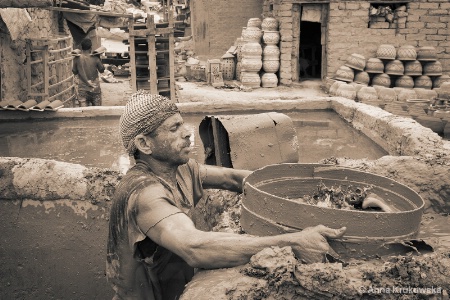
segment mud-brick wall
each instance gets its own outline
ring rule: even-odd
[[[326,55],[323,59],[324,69],[323,78],[333,76],[335,72],[347,59],[353,53],[358,53],[368,58],[376,56],[376,50],[380,44],[391,44],[398,48],[402,45],[412,45],[418,48],[424,46],[432,46],[436,48],[438,60],[442,63],[444,73],[450,73],[450,1],[444,0],[388,1],[390,2],[374,1],[342,1],[332,0],[328,3],[322,4],[327,6],[327,13],[324,21],[326,33],[322,33]],[[266,15],[270,11],[279,20],[281,37],[280,46],[281,54],[280,77],[280,83],[287,85],[292,83],[293,79],[297,78],[296,59],[298,55],[299,40],[297,36],[298,30],[298,22],[295,18],[301,10],[301,5],[307,3],[317,3],[313,1],[299,1],[265,0],[263,10]],[[394,28],[369,28],[369,7],[373,2],[381,5],[398,4],[405,4],[407,9],[406,23]]]
[[[263,0],[252,0],[246,1],[232,0],[228,1],[216,0],[201,0],[199,1],[191,1],[192,28],[195,45],[195,54],[203,57],[212,58],[220,58],[234,43],[237,38],[241,36],[242,28],[246,26],[248,19],[253,18],[261,18],[263,4]]]
[[[24,101],[27,97],[26,55],[26,38],[32,38],[45,37],[58,34],[58,12],[35,8],[29,8],[27,11],[31,19],[20,35],[16,40],[12,40],[11,36],[4,22],[0,19],[0,63],[1,81],[2,99],[16,99]]]

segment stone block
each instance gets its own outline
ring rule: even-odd
[[[372,29],[389,29],[390,24],[387,22],[376,22],[374,23],[370,23],[369,27]]]

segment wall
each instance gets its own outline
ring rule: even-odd
[[[242,28],[246,26],[248,19],[253,18],[261,18],[263,6],[262,0],[243,1],[235,0],[228,1],[214,0],[200,0],[191,2],[192,23],[191,25],[195,44],[195,54],[201,56],[212,58],[220,58],[234,43],[237,38],[241,36]]]
[[[27,100],[26,54],[26,38],[33,38],[50,36],[58,33],[58,12],[35,8],[27,9],[32,21],[24,28],[21,34],[17,39],[13,41],[5,24],[0,17],[0,60],[1,64],[0,69],[2,78],[1,85],[3,99]]]
[[[406,4],[408,14],[405,26],[400,26],[396,29],[383,29],[369,28],[369,8],[372,3],[379,3],[383,1],[341,1],[331,0],[329,4],[323,4],[329,7],[325,44],[327,56],[326,61],[326,74],[322,74],[322,78],[332,77],[337,69],[344,64],[349,55],[356,53],[363,55],[367,58],[375,57],[376,51],[379,45],[388,43],[398,47],[402,45],[412,45],[417,47],[432,46],[436,48],[438,60],[442,63],[444,73],[450,72],[450,3],[446,0],[420,0],[412,1]],[[264,1],[264,11],[269,12],[269,6],[273,5],[273,14],[280,22],[281,41],[280,43],[281,53],[280,83],[288,85],[292,83],[293,73],[297,71],[292,65],[297,54],[293,39],[293,12],[297,1],[269,0]],[[388,3],[385,1],[384,5],[391,3],[406,3],[401,1],[392,1]],[[318,3],[313,0],[309,3]]]

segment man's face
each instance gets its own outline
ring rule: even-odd
[[[152,157],[158,160],[167,162],[174,165],[180,165],[188,162],[189,158],[190,146],[190,139],[191,133],[184,123],[183,119],[179,113],[177,113],[164,121],[155,131],[150,137],[152,141]]]

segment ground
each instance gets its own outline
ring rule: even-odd
[[[279,86],[276,88],[259,88],[251,90],[241,89],[238,81],[226,82],[226,87],[222,88],[216,88],[209,85],[205,82],[177,82],[179,89],[179,93],[178,102],[203,102],[227,100],[233,99],[245,101],[260,100],[282,100],[299,99],[317,96],[326,96],[326,94],[321,88],[322,82],[317,79],[313,80],[308,80],[295,84],[291,87]],[[127,97],[131,92],[130,79],[126,77],[115,77],[120,82],[112,83],[101,82],[103,98],[103,106],[118,106],[125,105]]]

